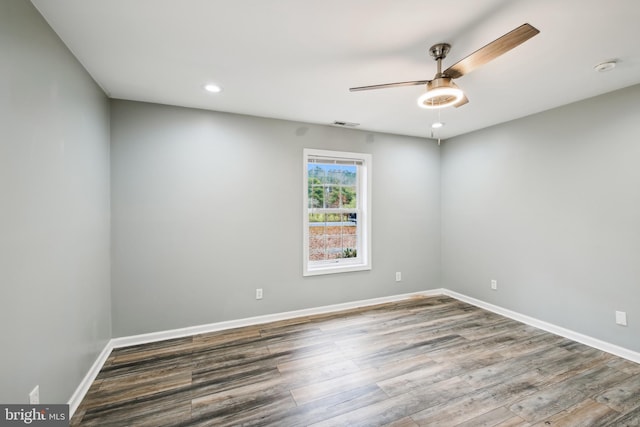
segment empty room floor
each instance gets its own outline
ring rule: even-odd
[[[414,298],[398,302],[199,335],[113,350],[72,419],[71,425],[94,426],[350,426],[635,426],[640,425],[640,365],[444,296]]]

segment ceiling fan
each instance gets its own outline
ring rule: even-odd
[[[459,78],[490,61],[518,46],[539,33],[539,30],[529,24],[525,23],[474,52],[450,67],[443,72],[441,63],[452,47],[446,43],[435,44],[429,49],[430,55],[437,61],[437,72],[433,80],[421,80],[391,83],[357,87],[349,88],[351,92],[395,87],[419,85],[426,85],[426,92],[418,98],[418,105],[423,108],[442,108],[450,106],[459,107],[469,102],[464,93],[452,80]]]

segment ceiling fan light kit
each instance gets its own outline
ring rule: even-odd
[[[418,98],[417,102],[419,107],[429,109],[443,108],[454,105],[462,101],[465,95],[461,89],[447,77],[439,77],[427,83],[427,91]]]

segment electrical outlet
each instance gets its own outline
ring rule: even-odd
[[[493,290],[497,290],[497,280],[491,280],[491,289]]]
[[[40,401],[39,396],[39,385],[36,385],[34,389],[29,393],[29,403],[32,405],[39,404]]]
[[[257,290],[256,288],[256,299],[259,300],[263,298],[263,290],[262,288],[258,288]]]
[[[627,326],[627,319],[626,312],[618,311],[616,311],[615,314],[616,324],[624,326]]]
[[[396,282],[400,282],[402,280],[402,276],[401,272],[396,272],[395,275],[395,280]]]

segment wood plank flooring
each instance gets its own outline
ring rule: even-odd
[[[72,419],[71,426],[379,426],[640,426],[640,365],[483,310],[445,296],[420,298],[326,315],[298,318],[279,322],[119,349],[113,351]]]

